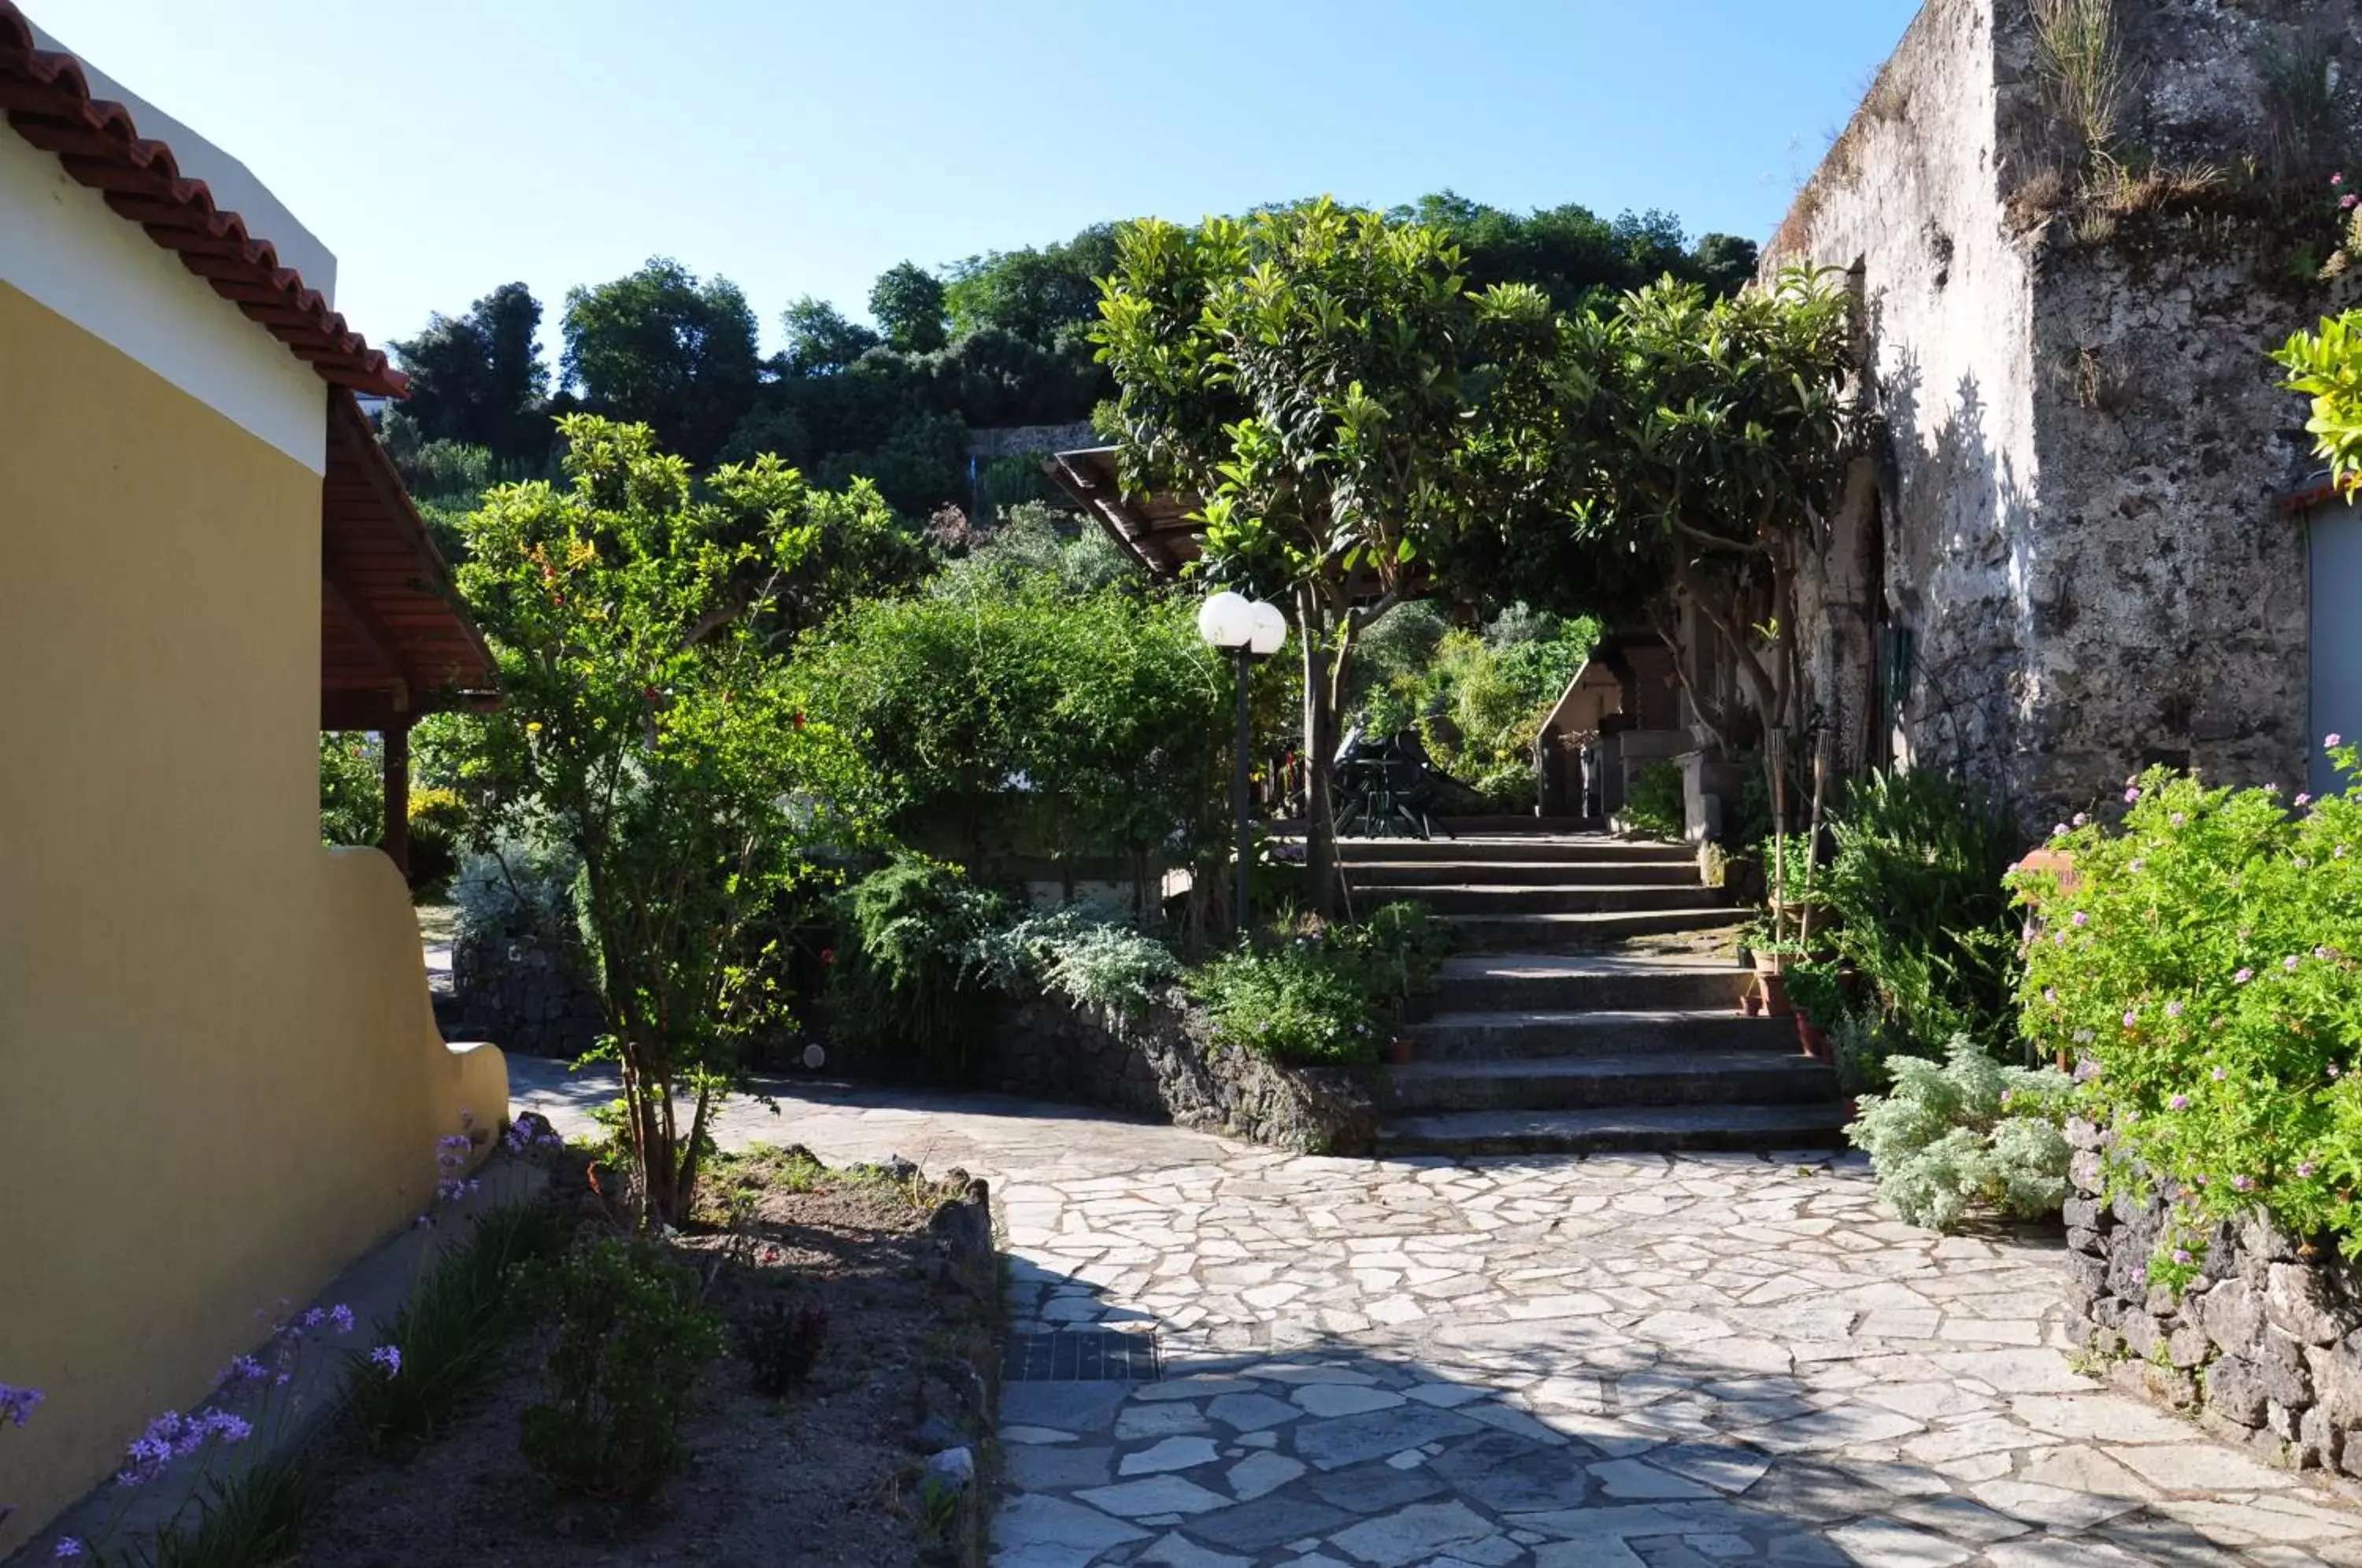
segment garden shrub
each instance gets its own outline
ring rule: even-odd
[[[1634,773],[1621,813],[1622,823],[1628,830],[1663,838],[1679,839],[1684,836],[1686,815],[1684,783],[1680,764],[1669,760],[1649,763]]]
[[[958,1079],[970,1076],[994,1021],[993,987],[971,966],[969,952],[1008,918],[1008,900],[972,882],[961,867],[908,853],[854,884],[838,900],[846,943],[830,971],[830,993],[835,1029],[849,1043],[871,1053],[882,1070]]]
[[[2049,870],[2027,870],[2015,878],[2040,915],[2019,994],[2023,1029],[2042,1051],[2073,1060],[2084,1111],[2114,1131],[2117,1160],[2110,1180],[2120,1187],[2163,1179],[2177,1188],[2180,1218],[2150,1266],[2154,1282],[2183,1284],[2202,1263],[2202,1236],[2215,1221],[2261,1207],[2291,1234],[2333,1237],[2350,1258],[2362,1254],[2362,1091],[2356,1071],[2362,1012],[2362,801],[2351,787],[2357,752],[2330,736],[2331,753],[2348,787],[2317,801],[2265,788],[2207,790],[2191,778],[2156,768],[2128,786],[2119,825],[2077,818],[2055,829],[2050,846],[2073,856],[2072,886]]]
[[[1854,782],[1830,820],[1833,858],[1813,877],[1813,900],[1826,911],[1837,952],[1862,974],[1874,994],[1877,1016],[1905,1048],[1928,1055],[1957,1033],[1965,1033],[1990,1051],[2003,1051],[2014,1038],[2011,994],[2017,934],[2004,880],[2019,843],[2004,814],[1975,790],[1936,772],[1878,773]]]
[[[321,838],[329,846],[373,846],[380,843],[383,830],[384,803],[381,756],[375,735],[364,732],[324,732],[319,735]]]
[[[703,1369],[723,1353],[723,1325],[701,1302],[695,1272],[670,1261],[659,1242],[642,1237],[630,1242],[599,1239],[530,1274],[539,1304],[556,1330],[541,1380],[541,1397],[522,1413],[522,1450],[532,1463],[565,1490],[628,1505],[647,1502],[688,1458],[680,1434]]]
[[[1190,995],[1206,1010],[1219,1042],[1255,1051],[1283,1064],[1352,1065],[1375,1063],[1407,999],[1427,987],[1449,945],[1448,927],[1419,904],[1382,905],[1359,925],[1317,927],[1270,946],[1226,955],[1190,975],[1186,983]]]
[[[1371,996],[1361,964],[1330,952],[1325,940],[1318,933],[1297,937],[1265,951],[1243,951],[1220,956],[1189,976],[1188,991],[1206,1010],[1220,1043],[1250,1049],[1282,1064],[1335,1066],[1375,1063],[1380,1057],[1385,1015]]]
[[[443,888],[456,873],[468,825],[469,810],[465,798],[452,789],[428,789],[413,791],[409,802],[410,857],[409,880],[414,889],[423,891]]]
[[[577,900],[580,863],[568,848],[550,841],[508,838],[482,850],[463,853],[447,891],[459,911],[462,933],[502,938],[530,938],[563,950],[578,946],[580,941]]]
[[[1149,1008],[1159,989],[1179,977],[1180,966],[1168,946],[1124,923],[1069,905],[986,928],[961,946],[960,955],[968,973],[1013,999],[1054,993],[1109,1021],[1138,1018]]]
[[[1891,1095],[1863,1098],[1847,1136],[1869,1154],[1883,1196],[1906,1222],[1953,1230],[1973,1209],[1990,1209],[2025,1218],[2055,1212],[2064,1200],[2070,1152],[2062,1129],[2072,1085],[2055,1070],[2003,1066],[1965,1033],[1952,1038],[1943,1064],[1898,1055],[1885,1064],[1894,1082]]]

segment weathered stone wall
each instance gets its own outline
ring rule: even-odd
[[[2258,1216],[2243,1224],[2219,1225],[2208,1244],[2202,1275],[2180,1297],[2148,1281],[2147,1267],[2165,1226],[2173,1194],[2169,1186],[2147,1201],[2105,1196],[2101,1177],[2105,1133],[2090,1122],[2070,1121],[2073,1191],[2064,1207],[2070,1242],[2070,1299],[2085,1348],[2118,1384],[2192,1413],[2285,1463],[2362,1479],[2362,1276],[2327,1250],[2304,1249]]]
[[[577,968],[537,941],[470,930],[454,944],[452,975],[457,1017],[446,1025],[447,1037],[486,1040],[513,1053],[568,1058],[579,1057],[605,1028],[598,999]]]
[[[1109,1021],[1059,999],[1044,997],[1013,1007],[996,1031],[997,1082],[1009,1092],[1116,1109],[1307,1153],[1365,1153],[1375,1138],[1375,1110],[1368,1075],[1352,1069],[1283,1067],[1242,1048],[1219,1044],[1209,1039],[1202,1017],[1175,1003],[1159,1004],[1139,1021]]]
[[[2279,390],[2266,351],[2330,303],[2327,291],[2301,277],[2287,211],[2266,222],[2260,176],[2286,165],[2290,72],[2334,87],[2312,141],[2362,144],[2362,0],[2154,0],[2115,6],[2128,71],[2117,149],[2193,182],[2109,196],[2085,189],[2082,148],[2040,69],[2028,0],[1929,0],[1765,255],[1766,272],[1796,259],[1854,271],[1860,293],[1866,403],[1879,419],[1875,484],[1835,518],[1823,580],[1800,607],[1814,696],[1848,734],[1873,689],[1866,649],[1881,618],[1915,639],[1899,732],[1847,748],[1961,769],[2003,790],[2031,825],[2083,804],[2149,761],[2193,765],[2223,783],[2300,780],[2306,750],[2307,611],[2303,530],[2275,507],[2309,466],[2301,403]]]
[[[1992,7],[2023,0],[1929,0],[1765,254],[1766,274],[1793,260],[1852,271],[1860,296],[1866,403],[1880,424],[1874,485],[1854,487],[1799,610],[1815,700],[1853,709],[1837,716],[1845,734],[1872,701],[1868,664],[1875,622],[1911,628],[1917,641],[1901,736],[1868,738],[1861,749],[1947,762],[2005,751],[2016,712],[2014,692],[2023,642],[2010,566],[2026,555],[2035,480],[2030,263],[2003,228],[1995,141],[1999,125]]]

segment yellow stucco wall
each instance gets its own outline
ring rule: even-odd
[[[50,1398],[26,1430],[0,1434],[0,1500],[20,1506],[0,1551],[103,1475],[150,1414],[200,1398],[228,1358],[256,1340],[255,1309],[305,1297],[426,1203],[436,1176],[433,1143],[468,1106],[491,1123],[505,1111],[506,1077],[497,1052],[449,1050],[436,1034],[414,919],[399,874],[377,851],[323,851],[316,836],[320,480],[302,465],[6,283],[0,282],[0,1381],[45,1388]]]

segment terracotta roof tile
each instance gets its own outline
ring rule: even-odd
[[[114,211],[142,226],[151,238],[328,381],[362,392],[399,396],[407,381],[292,269],[282,267],[270,240],[249,234],[240,214],[217,208],[204,181],[182,178],[167,144],[140,137],[127,109],[118,102],[93,97],[82,67],[70,54],[36,49],[29,24],[14,0],[0,0],[0,111],[16,132],[34,147],[55,155],[77,182],[101,192]]]

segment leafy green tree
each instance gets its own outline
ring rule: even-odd
[[[927,353],[942,348],[947,342],[945,290],[943,281],[907,259],[880,273],[869,294],[869,309],[892,347],[908,352]]]
[[[551,432],[546,407],[549,378],[540,358],[538,335],[543,308],[524,282],[510,282],[477,301],[457,319],[435,314],[417,336],[388,345],[412,381],[401,412],[416,424],[424,440],[483,448],[502,461],[539,463],[550,450]]]
[[[1068,241],[1043,247],[972,256],[953,266],[944,298],[956,337],[993,326],[1027,342],[1047,348],[1069,329],[1087,329],[1098,319],[1098,280],[1114,271],[1118,254],[1117,226],[1106,223],[1086,229]]]
[[[740,1043],[780,1014],[775,937],[765,918],[775,900],[814,876],[807,818],[839,748],[825,728],[803,723],[759,629],[810,556],[830,503],[774,458],[718,470],[696,486],[685,461],[659,451],[646,427],[570,414],[561,421],[564,480],[499,487],[464,524],[471,551],[458,583],[498,653],[505,707],[480,722],[481,799],[473,823],[482,843],[557,839],[580,859],[577,903],[614,1056],[623,1071],[626,1131],[649,1222],[683,1220],[694,1198],[712,1108],[734,1083]]]
[[[1498,282],[1529,282],[1543,289],[1561,311],[1609,306],[1617,297],[1668,275],[1703,284],[1718,296],[1735,292],[1753,275],[1756,251],[1752,242],[1724,235],[1708,235],[1690,248],[1676,217],[1657,211],[1606,218],[1573,203],[1520,215],[1480,204],[1447,190],[1396,210],[1395,216],[1441,229],[1462,249],[1468,277],[1477,288]]]
[[[1843,392],[1851,359],[1850,295],[1828,275],[1800,267],[1783,271],[1774,289],[1712,301],[1702,287],[1668,279],[1626,298],[1616,314],[1580,322],[1572,352],[1584,375],[1573,379],[1595,467],[1595,504],[1585,514],[1587,530],[1659,557],[1679,599],[1699,611],[1723,657],[1737,670],[1757,716],[1775,731],[1793,723],[1798,689],[1794,587],[1820,520],[1834,513],[1856,443],[1855,412]]]
[[[1175,489],[1202,497],[1207,574],[1291,603],[1304,662],[1308,865],[1318,908],[1334,906],[1333,832],[1329,763],[1355,637],[1402,597],[1423,558],[1473,517],[1528,508],[1548,490],[1507,456],[1534,444],[1496,431],[1495,454],[1482,462],[1471,438],[1495,413],[1518,414],[1534,400],[1523,395],[1559,349],[1560,328],[1541,291],[1520,283],[1467,292],[1457,250],[1438,228],[1339,208],[1327,199],[1246,219],[1210,218],[1192,231],[1153,219],[1123,227],[1097,337],[1120,388],[1112,414],[1129,489]],[[1503,387],[1520,392],[1494,409],[1488,393]]]
[[[753,403],[757,376],[756,321],[739,289],[724,278],[701,282],[676,261],[658,257],[626,277],[602,285],[569,289],[563,321],[565,374],[591,413],[648,424],[661,446],[701,466],[713,460]]]
[[[881,342],[877,333],[848,319],[833,304],[805,295],[788,306],[782,316],[788,342],[784,371],[796,376],[821,375],[844,369]]]

